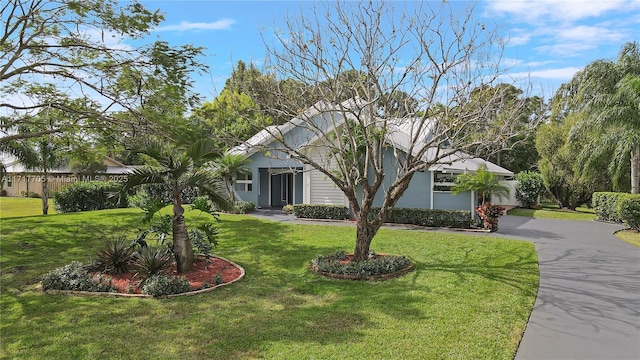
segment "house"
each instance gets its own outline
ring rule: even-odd
[[[122,182],[126,181],[128,175],[133,170],[132,166],[125,165],[109,157],[105,156],[102,161],[105,166],[105,170],[95,174],[75,174],[67,167],[63,167],[48,171],[47,182],[49,193],[52,194],[78,181],[109,181]],[[41,170],[35,169],[28,169],[13,157],[8,156],[0,159],[5,168],[5,173],[1,183],[3,192],[6,196],[19,197],[29,193],[42,194],[42,190],[43,174]]]
[[[338,111],[338,107],[322,103],[318,103],[299,116],[282,125],[268,127],[259,132],[244,143],[231,149],[229,153],[242,155],[250,160],[249,167],[251,171],[244,175],[240,174],[235,186],[236,195],[239,200],[253,202],[260,208],[279,207],[289,204],[320,204],[349,205],[345,196],[326,175],[310,166],[288,156],[283,147],[288,146],[304,152],[310,158],[326,167],[331,168],[331,143],[332,130],[343,125],[345,112]],[[461,210],[473,210],[477,205],[476,196],[470,192],[454,195],[451,190],[457,174],[476,171],[481,164],[485,164],[489,170],[504,179],[514,176],[512,172],[488,161],[451,149],[441,150],[429,149],[435,151],[448,151],[441,161],[427,170],[415,174],[409,186],[395,207]],[[396,158],[392,152],[399,149],[407,151],[408,139],[415,134],[411,125],[404,122],[389,120],[387,123],[386,142],[390,145],[383,156],[384,166],[388,175],[394,173]],[[379,191],[373,205],[378,207],[382,202],[383,191]],[[428,126],[419,135],[427,138],[433,134]],[[391,184],[391,177],[387,176],[384,186]],[[427,151],[426,157],[436,155]]]

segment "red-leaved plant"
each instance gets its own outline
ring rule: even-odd
[[[479,206],[475,210],[480,217],[483,222],[484,228],[489,230],[493,232],[498,229],[498,218],[504,214],[505,208],[501,206],[492,204],[490,202],[486,202]]]

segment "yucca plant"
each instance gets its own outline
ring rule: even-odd
[[[133,250],[130,245],[130,242],[123,237],[120,237],[105,241],[102,248],[97,255],[97,261],[101,270],[108,273],[116,274],[120,274],[128,271],[132,260]]]
[[[151,246],[147,246],[140,249],[135,255],[135,259],[133,262],[133,267],[137,274],[143,281],[154,275],[164,272],[170,265],[172,260],[172,256],[168,249],[162,248],[155,248]]]

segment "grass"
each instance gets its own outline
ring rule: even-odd
[[[10,197],[0,197],[0,218],[6,218],[38,215],[42,215],[42,199],[38,198]],[[53,204],[54,200],[50,198],[49,201],[49,207],[48,214],[55,214],[55,210]]]
[[[382,253],[407,255],[415,264],[415,270],[400,278],[382,282],[360,282],[331,280],[308,272],[309,262],[314,256],[340,250],[351,251],[356,231],[350,227],[285,224],[265,221],[244,215],[222,215],[220,245],[214,252],[245,267],[246,276],[239,282],[206,294],[164,300],[46,295],[37,290],[36,284],[44,273],[74,260],[85,261],[92,257],[102,239],[124,233],[134,235],[140,212],[134,208],[92,212],[2,219],[1,247],[0,332],[1,346],[0,359],[76,358],[179,359],[343,359],[347,358],[370,359],[392,358],[413,359],[513,359],[535,299],[538,282],[537,260],[533,243],[477,236],[391,229],[382,229],[374,241],[373,249]]]
[[[530,217],[537,218],[543,218],[565,220],[596,220],[595,210],[584,207],[579,207],[574,211],[566,209],[560,209],[556,204],[542,203],[540,209],[536,209],[514,208],[508,212],[509,215]]]
[[[618,231],[615,235],[626,242],[640,248],[640,232],[638,232],[634,230],[626,230],[622,231]]]

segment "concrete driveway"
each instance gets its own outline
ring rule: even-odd
[[[520,239],[534,242],[539,260],[540,284],[537,298],[523,338],[516,355],[516,359],[640,359],[640,249],[618,239],[612,232],[623,227],[619,225],[592,221],[574,221],[539,219],[511,216],[505,216],[500,219],[498,236]]]
[[[536,301],[522,340],[516,354],[516,360],[537,359],[640,359],[640,249],[617,238],[612,232],[624,228],[620,225],[593,221],[574,221],[542,219],[503,215],[500,219],[498,232],[487,235],[534,242],[539,261],[540,283]],[[280,211],[258,211],[254,216],[281,222],[308,223],[314,222],[296,220],[290,215],[285,215]],[[353,223],[339,222],[335,223],[319,222],[323,224],[353,226]]]

